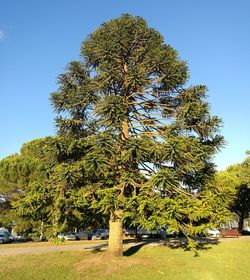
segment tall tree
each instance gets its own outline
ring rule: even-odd
[[[56,121],[59,136],[74,139],[84,139],[86,153],[82,159],[84,163],[84,183],[87,196],[91,198],[91,208],[97,208],[102,213],[109,216],[109,252],[119,257],[122,253],[122,244],[123,220],[128,217],[146,228],[154,228],[167,223],[177,230],[181,230],[189,237],[204,231],[206,226],[219,220],[219,207],[213,208],[218,202],[217,190],[211,187],[211,180],[214,174],[214,166],[211,162],[212,157],[223,143],[223,138],[217,134],[221,122],[219,118],[210,116],[208,103],[205,101],[207,88],[201,85],[183,88],[189,76],[187,64],[179,58],[176,50],[164,42],[160,32],[148,27],[144,19],[126,14],[102,24],[98,29],[88,36],[81,46],[81,61],[70,62],[65,73],[59,76],[59,89],[51,95],[52,104],[58,114]]]

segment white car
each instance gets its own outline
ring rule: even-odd
[[[65,234],[59,233],[57,237],[62,240],[76,240],[77,239],[75,235],[72,233],[67,233]]]
[[[219,237],[220,235],[220,231],[217,229],[210,229],[207,231],[208,235],[209,235],[213,237]]]

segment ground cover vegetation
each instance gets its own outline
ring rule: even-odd
[[[59,89],[51,94],[51,102],[56,114],[57,136],[34,140],[23,145],[20,154],[8,157],[0,162],[0,191],[11,197],[10,213],[25,221],[42,236],[55,237],[59,231],[63,232],[71,229],[77,225],[83,227],[95,224],[109,224],[109,251],[111,255],[122,256],[122,236],[124,223],[152,230],[168,225],[170,229],[181,232],[188,238],[190,247],[195,247],[192,237],[202,234],[209,228],[218,226],[229,213],[227,206],[231,197],[224,189],[215,187],[215,167],[212,161],[214,155],[223,145],[224,141],[219,132],[221,121],[217,116],[211,116],[206,98],[207,87],[203,85],[187,86],[189,75],[187,63],[179,58],[177,51],[165,42],[161,34],[151,27],[141,18],[128,15],[124,15],[101,25],[98,29],[88,36],[81,46],[81,59],[69,63],[64,73],[58,77]]]

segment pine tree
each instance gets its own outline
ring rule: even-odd
[[[96,208],[104,215],[109,215],[109,251],[112,255],[121,256],[122,252],[123,221],[127,219],[148,229],[152,229],[167,224],[177,231],[182,231],[188,238],[202,232],[210,224],[220,220],[220,213],[212,208],[218,204],[219,198],[211,182],[215,172],[214,165],[211,160],[214,154],[223,144],[223,138],[217,134],[221,121],[218,117],[210,116],[208,103],[205,101],[207,88],[202,85],[185,87],[189,74],[186,62],[180,59],[176,50],[164,42],[160,32],[148,27],[144,19],[126,14],[102,24],[98,29],[88,36],[81,46],[81,61],[70,62],[65,73],[59,76],[59,89],[50,96],[52,104],[58,114],[56,121],[59,135],[66,138],[85,141],[85,155],[80,158],[83,163],[85,194],[91,200],[91,208]]]
[[[93,210],[88,209],[88,203],[84,196],[84,190],[82,166],[82,162],[76,160],[84,154],[84,146],[82,140],[74,141],[58,137],[47,137],[34,140],[24,144],[21,149],[20,154],[12,155],[0,161],[0,192],[6,195],[7,202],[1,205],[0,222],[4,223],[11,227],[14,220],[16,231],[29,231],[34,237],[47,238],[52,238],[57,237],[58,232],[66,232],[77,227],[79,228],[86,227],[92,224],[94,219],[99,221]]]

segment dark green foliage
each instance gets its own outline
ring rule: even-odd
[[[58,131],[59,135],[65,136],[84,137],[94,129],[92,122],[87,122],[87,118],[89,113],[92,109],[92,105],[97,101],[97,97],[93,93],[92,87],[90,83],[90,72],[85,68],[83,63],[76,61],[74,61],[68,64],[67,71],[65,74],[60,75],[58,81],[60,85],[60,92],[55,92],[51,94],[52,102],[56,104],[55,108],[57,113],[63,113],[68,112],[71,117],[67,118],[61,116],[56,119],[57,126],[59,129]]]
[[[231,210],[239,216],[239,230],[242,231],[244,226],[244,220],[248,218],[249,218],[250,210],[250,188],[246,185],[241,185],[238,190],[236,194],[236,197],[233,202],[230,208]]]
[[[4,226],[10,228],[12,227],[14,221],[18,220],[16,216],[12,210],[12,203],[19,200],[24,194],[27,189],[29,182],[37,179],[40,175],[38,162],[35,158],[31,159],[16,154],[11,156],[7,157],[0,162],[0,193],[5,195],[6,202],[0,205],[0,226]]]
[[[22,156],[16,154],[8,157],[4,159],[0,162],[0,192],[3,193],[9,193],[14,192],[20,190],[20,191],[24,190],[30,180],[32,180],[32,176],[36,177],[38,175],[34,174],[34,173],[36,169],[37,163],[36,159],[30,160],[26,157],[20,157]]]
[[[85,197],[84,188],[87,182],[85,178],[84,163],[80,160],[85,154],[85,146],[89,145],[82,140],[73,140],[68,138],[52,137],[48,137],[43,139],[37,139],[23,145],[20,155],[15,155],[2,160],[0,164],[1,192],[7,195],[8,201],[1,207],[7,210],[1,213],[1,220],[5,215],[5,220],[9,215],[15,222],[15,226],[16,230],[23,231],[32,230],[34,234],[50,237],[57,234],[57,232],[71,230],[74,228],[84,228],[90,225],[97,224],[94,220],[95,212],[89,209],[88,202]],[[102,220],[97,218],[97,223]],[[24,227],[25,223],[27,228]]]
[[[164,42],[163,38],[159,32],[147,26],[146,21],[139,17],[134,17],[127,14],[104,23],[83,42],[81,48],[81,60],[69,63],[65,73],[59,76],[59,90],[51,94],[51,102],[58,115],[56,122],[59,137],[35,141],[22,149],[23,156],[33,157],[41,163],[40,169],[48,178],[44,181],[30,185],[26,196],[15,208],[24,210],[26,201],[39,207],[39,200],[45,197],[44,214],[55,231],[68,228],[77,220],[83,222],[90,212],[93,218],[96,212],[115,221],[121,219],[149,229],[153,229],[168,224],[175,230],[184,232],[188,237],[200,234],[208,227],[220,222],[224,214],[222,210],[225,205],[213,183],[215,170],[212,162],[213,154],[223,146],[223,137],[217,134],[220,126],[220,119],[209,115],[209,107],[206,101],[206,87],[201,85],[184,88],[185,84],[189,76],[187,64],[178,57],[177,51]]]
[[[229,209],[234,213],[236,213],[239,218],[239,230],[242,231],[243,229],[245,219],[249,218],[250,208],[250,157],[247,157],[242,163],[230,166],[226,171],[229,178],[235,177],[236,182],[232,187],[232,183],[227,181],[223,183],[224,189],[234,189],[234,196],[230,204]]]
[[[213,154],[223,146],[223,137],[217,134],[221,123],[220,118],[210,116],[208,103],[205,101],[207,88],[201,85],[185,88],[183,87],[189,76],[187,64],[179,59],[177,51],[165,43],[159,32],[147,26],[146,22],[141,17],[134,17],[127,14],[103,24],[84,41],[81,47],[82,62],[78,63],[82,70],[77,72],[83,81],[77,80],[78,85],[83,85],[80,100],[89,100],[84,103],[89,104],[88,111],[84,116],[85,123],[79,123],[80,130],[85,132],[85,138],[89,145],[83,158],[86,173],[90,186],[88,195],[92,198],[92,207],[99,209],[101,213],[112,215],[117,211],[123,211],[123,218],[150,229],[169,224],[177,231],[182,230],[188,237],[200,234],[205,228],[221,221],[220,211],[226,205],[220,202],[219,191],[213,187],[214,167],[212,161]],[[67,113],[69,121],[76,121],[74,110],[78,107],[73,104],[73,98],[68,101],[69,96],[80,93],[77,88],[73,94],[67,87],[69,81],[74,80],[71,63],[67,74],[67,80],[59,79],[60,87],[58,92],[52,94],[52,103],[56,111]],[[90,136],[87,123],[95,124]],[[60,134],[63,127],[57,122]],[[77,138],[78,134],[70,134]]]

